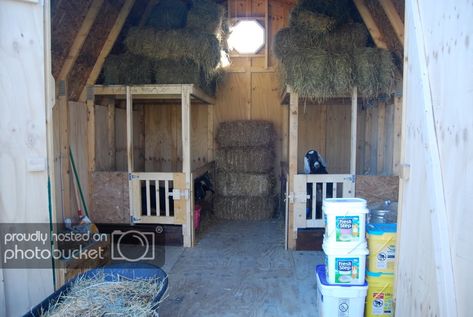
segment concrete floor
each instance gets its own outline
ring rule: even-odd
[[[284,251],[284,224],[280,219],[257,222],[243,222],[227,221],[214,224],[208,228],[194,248],[186,249],[175,247],[166,247],[166,262],[163,267],[169,276],[169,287],[168,296],[160,307],[160,317],[177,316],[318,316],[316,304],[316,283],[314,271],[317,264],[323,263],[323,252]]]

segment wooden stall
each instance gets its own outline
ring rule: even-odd
[[[183,243],[187,248],[194,244],[193,213],[193,176],[198,176],[210,168],[213,157],[213,134],[209,132],[207,127],[212,124],[214,99],[205,94],[201,89],[193,85],[152,85],[130,86],[114,85],[110,86],[96,85],[89,88],[87,104],[90,112],[96,118],[89,118],[89,122],[93,122],[100,116],[109,124],[89,124],[89,140],[95,140],[95,144],[89,144],[89,167],[93,175],[91,187],[94,210],[93,218],[108,223],[153,224],[182,225]],[[166,135],[149,128],[159,126],[159,122],[172,129],[173,138],[168,139]],[[174,150],[174,159],[163,159],[169,152],[164,144],[169,145],[183,155],[181,160]],[[117,113],[118,108],[114,109],[120,102],[125,104],[124,117],[118,118]],[[126,121],[125,132],[113,125],[121,119]],[[100,107],[99,102],[107,103],[107,115],[101,114]],[[179,125],[171,126],[175,113],[180,113]],[[199,125],[193,124],[192,115],[205,123]],[[115,146],[125,140],[126,159],[122,148]],[[147,113],[146,120],[138,117],[145,112]],[[149,152],[160,154],[161,158],[152,156]],[[180,100],[179,111],[174,110]],[[155,152],[150,146],[159,147]],[[122,168],[126,161],[126,173]],[[172,110],[164,114],[163,109]],[[139,136],[134,135],[138,130]]]

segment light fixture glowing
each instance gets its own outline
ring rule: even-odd
[[[235,50],[240,54],[255,54],[264,46],[265,42],[265,31],[263,27],[255,20],[246,20],[237,22],[231,29],[231,33],[228,39],[228,44],[230,48]]]

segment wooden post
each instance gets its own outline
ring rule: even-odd
[[[208,146],[207,161],[210,162],[214,160],[214,110],[215,106],[213,105],[208,105],[208,120],[207,118],[208,123],[208,127],[207,138]]]
[[[185,212],[186,216],[186,220],[183,226],[184,247],[192,247],[194,242],[193,217],[193,201],[192,184],[193,182],[191,172],[191,137],[190,133],[191,121],[190,96],[191,88],[189,85],[182,85],[181,104],[182,128],[182,144],[183,166],[183,172],[185,175],[186,187],[185,189],[189,191],[189,195],[187,198]]]
[[[107,109],[108,109],[107,113],[108,145],[108,149],[109,167],[112,171],[116,170],[116,159],[115,136],[115,99],[107,99]]]
[[[404,25],[392,1],[390,0],[381,0],[379,2],[390,22],[401,45],[404,46]]]
[[[399,176],[400,172],[401,142],[402,120],[402,96],[394,96],[394,132],[393,155],[393,174]]]
[[[379,102],[377,108],[378,108],[377,127],[377,165],[376,163],[377,168],[376,175],[385,175],[384,161],[385,151],[384,151],[386,140],[385,126],[386,102]]]
[[[358,10],[364,22],[368,29],[368,30],[376,45],[379,48],[387,49],[388,47],[379,28],[374,19],[367,5],[366,4],[365,0],[354,0],[354,3]]]
[[[297,173],[297,169],[298,139],[298,107],[299,97],[297,93],[293,92],[291,88],[287,87],[290,94],[289,121],[289,176],[288,180],[289,186],[289,190],[288,195],[294,193],[294,177]],[[289,206],[288,223],[287,233],[288,237],[288,249],[295,249],[296,245],[297,234],[297,230],[294,226],[294,204],[290,202]]]
[[[131,89],[128,85],[126,88],[126,112],[127,134],[127,161],[128,173],[132,173],[134,165],[133,148],[133,109]]]
[[[269,47],[270,47],[269,38],[269,0],[265,0],[264,4],[265,6],[265,69],[268,69],[269,67],[269,61],[270,55],[269,57],[270,52]]]
[[[87,98],[86,102],[87,110],[87,131],[88,153],[88,157],[89,187],[89,197],[88,201],[90,206],[92,205],[93,189],[93,179],[92,175],[96,168],[95,163],[95,107],[94,94],[93,87],[88,86],[87,91]]]
[[[69,109],[68,98],[67,81],[62,79],[59,83],[59,94],[58,99],[60,132],[59,136],[60,142],[60,154],[61,174],[60,178],[61,182],[62,202],[62,211],[61,218],[55,220],[60,223],[63,223],[65,218],[73,216],[71,205],[71,181],[69,149],[70,145],[69,134]]]
[[[350,174],[355,175],[356,173],[357,139],[357,122],[358,106],[357,99],[358,101],[357,92],[357,88],[356,86],[352,88],[351,113],[351,139],[350,170]]]

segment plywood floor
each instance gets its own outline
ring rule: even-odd
[[[160,317],[177,316],[318,316],[316,304],[316,284],[314,272],[315,266],[323,262],[323,252],[284,251],[283,224],[279,219],[259,222],[222,222],[212,225],[194,249],[168,248],[166,252],[166,264],[164,268],[169,274],[169,295],[160,308]]]

